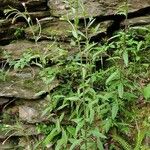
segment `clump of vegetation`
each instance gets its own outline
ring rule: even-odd
[[[144,103],[145,110],[149,104],[150,97],[149,74],[150,64],[145,61],[144,64],[141,56],[142,52],[149,50],[149,46],[150,32],[149,28],[134,28],[126,27],[125,29],[115,33],[114,36],[109,39],[105,39],[105,42],[99,43],[90,43],[88,32],[94,21],[92,19],[88,22],[85,21],[85,31],[81,32],[79,29],[79,19],[75,10],[74,9],[74,24],[69,19],[67,20],[72,27],[72,44],[77,46],[78,51],[70,57],[66,55],[59,60],[56,66],[46,66],[46,60],[43,66],[42,62],[37,62],[41,69],[40,77],[48,86],[55,79],[60,80],[61,84],[47,95],[47,99],[49,99],[50,103],[43,111],[43,116],[47,116],[49,120],[54,120],[53,124],[37,124],[37,130],[44,135],[44,138],[35,145],[34,144],[34,149],[42,149],[50,148],[58,150],[67,149],[67,150],[82,149],[88,150],[93,149],[97,149],[101,150],[105,149],[114,150],[112,149],[139,150],[148,150],[148,144],[143,140],[149,137],[150,125],[149,114],[145,113],[143,121],[141,121],[141,115],[140,108]],[[14,64],[15,68],[22,68],[29,64],[34,55],[29,54],[24,56]],[[139,31],[146,34],[142,40],[137,37]],[[121,12],[127,16],[127,7],[125,7],[125,11]],[[105,53],[106,59],[102,59]],[[141,83],[144,77],[145,83]],[[97,67],[98,64],[101,67]],[[110,65],[105,65],[106,63]]]
[[[37,27],[35,28],[37,28],[39,32],[36,34],[34,30],[33,25],[34,25],[29,13],[28,13],[25,3],[22,3],[22,4],[24,8],[24,12],[22,12],[17,9],[10,7],[10,9],[6,9],[5,12],[6,17],[7,15],[6,19],[8,19],[8,18],[13,16],[12,23],[13,23],[19,18],[23,18],[26,22],[29,27],[34,39],[36,44],[37,44],[37,43],[41,36],[41,25],[38,19],[36,18]],[[23,31],[23,30],[18,28],[14,34],[16,37],[21,36],[21,34]]]

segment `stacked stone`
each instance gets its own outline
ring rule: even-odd
[[[47,52],[47,46],[52,45],[49,50],[49,56],[53,57],[54,54],[57,55],[56,51],[60,48],[64,49],[71,55],[73,50],[76,50],[70,46],[71,36],[72,38],[71,32],[72,28],[68,22],[61,19],[67,16],[70,20],[74,20],[74,15],[71,10],[71,6],[75,8],[81,23],[84,17],[82,12],[82,8],[76,4],[71,5],[68,3],[64,3],[64,0],[0,0],[0,64],[2,69],[5,63],[7,62],[6,57],[3,53],[4,52],[11,54],[11,59],[15,61],[21,57],[23,53],[30,49],[43,53]],[[51,90],[59,85],[59,81],[56,81],[49,86],[49,89],[45,88],[47,86],[38,78],[39,68],[34,66],[23,69],[21,72],[15,72],[14,70],[10,70],[7,75],[9,78],[4,81],[0,81],[0,123],[9,124],[15,123],[13,116],[18,116],[19,121],[23,121],[24,122],[23,126],[26,131],[26,135],[38,135],[35,129],[35,124],[40,122],[49,121],[44,118],[39,117],[43,110],[45,106],[49,104],[49,101],[43,96]],[[98,30],[98,35],[100,35],[107,32],[108,28],[112,27],[114,27],[109,23],[113,21],[117,24],[113,24],[114,26],[119,24],[119,27],[126,25],[123,21],[124,17],[116,14],[119,6],[123,4],[121,0],[83,0],[83,5],[85,8],[85,12],[86,18],[91,17],[95,17],[96,23],[100,23],[100,27]],[[128,24],[133,26],[138,25],[145,25],[150,24],[150,0],[130,0],[129,11],[129,15]],[[3,12],[11,7],[16,9],[24,13],[24,5],[25,5],[30,16],[34,24],[33,28],[36,35],[36,23],[35,18],[39,19],[42,29],[40,40],[37,46],[34,42],[33,34],[32,33],[26,22],[23,18],[17,19],[13,24],[12,21],[13,15],[8,20]],[[0,132],[0,140],[4,141],[10,134],[6,135]],[[98,40],[97,35],[90,35],[94,39]],[[11,135],[14,136],[24,136],[21,134],[16,134]],[[114,29],[112,28],[112,33]],[[53,43],[55,40],[55,44]],[[0,144],[0,148],[2,147]]]

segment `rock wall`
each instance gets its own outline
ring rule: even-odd
[[[60,49],[65,51],[68,56],[75,52],[76,48],[70,45],[72,35],[70,31],[72,29],[70,25],[64,18],[68,17],[72,22],[74,18],[71,7],[74,7],[78,15],[82,31],[82,23],[84,18],[81,6],[76,3],[66,3],[62,0],[0,0],[0,63],[1,67],[0,74],[0,123],[9,125],[16,124],[16,115],[22,124],[23,132],[17,132],[11,135],[11,132],[0,132],[0,139],[3,143],[0,147],[11,149],[14,146],[10,143],[4,142],[7,137],[20,137],[19,142],[25,146],[23,139],[24,135],[36,135],[42,136],[35,129],[36,123],[43,122],[53,122],[53,120],[47,120],[46,118],[40,117],[44,108],[49,102],[45,95],[59,85],[59,81],[54,81],[48,88],[39,76],[39,67],[33,65],[20,70],[10,69],[11,63],[18,61],[26,51],[27,55],[22,57],[30,57],[30,53],[29,50],[31,50],[36,54],[44,54],[48,55],[50,60],[56,56],[61,57],[59,55]],[[82,2],[84,6],[86,19],[93,16],[95,19],[95,25],[100,24],[97,34],[89,34],[91,41],[99,42],[102,35],[109,36],[115,31],[126,26],[124,21],[125,17],[117,14],[118,8],[124,4],[121,0],[83,0]],[[150,0],[129,0],[128,25],[132,26],[143,25],[150,25]],[[6,19],[5,12],[11,7],[12,7],[24,13],[24,4],[26,6],[28,13],[32,20],[33,26],[32,28],[35,33],[35,37],[39,38],[38,42],[36,43],[31,29],[23,18],[20,18],[13,20],[14,15],[10,15],[10,17]],[[39,29],[37,26],[36,17],[39,21],[42,29],[40,34],[38,37]],[[3,70],[7,71],[7,77],[3,76]],[[53,60],[53,63],[57,64],[57,60]],[[8,60],[11,60],[9,63]]]

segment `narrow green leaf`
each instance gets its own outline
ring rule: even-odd
[[[126,67],[127,67],[129,62],[128,57],[128,52],[125,50],[123,53],[123,59]]]
[[[64,104],[60,106],[57,110],[60,110],[64,108],[70,104]]]
[[[89,120],[90,118],[90,123],[91,125],[94,119],[95,113],[95,112],[93,108],[91,106],[90,109],[90,113]]]
[[[74,37],[74,38],[78,39],[78,35],[76,31],[74,30],[72,30],[72,34]]]
[[[76,101],[79,100],[79,97],[75,96],[71,97],[66,98],[66,100],[72,101]]]
[[[82,32],[78,30],[78,35],[80,35],[85,38],[87,37],[82,33]]]
[[[121,145],[124,150],[132,150],[132,147],[121,137],[117,135],[113,135],[113,139]]]
[[[106,133],[108,132],[112,125],[112,119],[111,118],[107,118],[104,122],[104,126],[103,127]]]
[[[143,41],[140,41],[137,46],[137,51],[140,51],[141,47],[142,47]]]
[[[94,136],[98,138],[106,139],[107,138],[104,134],[100,133],[99,129],[97,128],[96,128],[93,130],[89,132]]]
[[[55,127],[45,139],[43,142],[46,146],[47,145],[52,141],[54,137],[60,133],[60,131],[59,133]]]
[[[84,121],[83,120],[81,121],[77,124],[75,135],[76,137],[78,133],[84,125]]]
[[[121,83],[119,83],[118,88],[118,93],[120,98],[123,98],[124,88],[123,84]]]
[[[56,145],[55,150],[62,150],[62,147],[66,147],[68,138],[65,130],[62,130],[62,136],[60,140],[58,140]]]
[[[145,99],[149,99],[150,97],[150,84],[149,84],[145,87],[144,86],[143,92],[143,96],[144,94]]]
[[[58,132],[62,131],[61,130],[60,120],[58,118],[56,121],[56,127]]]
[[[136,140],[136,144],[134,150],[140,150],[141,145],[146,133],[146,131],[138,131],[137,139]]]
[[[69,126],[68,125],[67,130],[74,138],[75,136],[75,131],[76,131],[75,127],[71,126]]]
[[[60,123],[63,119],[64,117],[64,111],[59,118]]]
[[[112,108],[112,119],[115,119],[117,115],[119,109],[118,104],[117,102],[114,102]]]
[[[76,146],[80,145],[80,144],[82,141],[82,139],[70,139],[70,142],[73,143],[70,148],[69,150],[74,150]]]
[[[82,71],[82,78],[85,79],[86,75],[86,70],[83,66]]]
[[[106,81],[106,85],[107,84],[118,77],[118,70],[116,71],[109,76]]]
[[[97,146],[98,150],[104,150],[103,144],[100,139],[97,139]]]

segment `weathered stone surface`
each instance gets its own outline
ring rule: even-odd
[[[116,14],[117,10],[118,12],[119,7],[123,5],[125,1],[115,0],[99,0],[101,1],[93,0],[83,0],[82,2],[85,9],[85,12],[86,16],[93,16],[91,17],[98,16],[103,16]],[[64,15],[69,14],[69,16],[73,16],[71,11],[70,9],[70,5],[68,1],[67,5],[63,0],[49,0],[48,3],[48,5],[51,11],[51,14],[54,16],[59,16],[59,17]],[[142,0],[144,1],[138,0],[129,0],[129,12],[132,12],[142,8],[150,6],[150,0]],[[77,13],[79,17],[84,17],[83,12],[81,7],[80,4],[70,4],[74,7],[79,9],[78,10]]]
[[[41,39],[57,40],[58,41],[70,41],[69,37],[71,37],[71,35],[72,35],[70,31],[72,30],[72,28],[70,24],[66,21],[55,20],[51,20],[49,21],[48,21],[45,23],[46,22],[42,23],[41,21],[42,28]],[[26,37],[26,38],[31,39],[33,39],[32,33],[29,27],[26,31],[25,29]],[[36,25],[34,28],[36,33],[37,32],[39,31],[36,31]]]
[[[32,53],[33,51],[33,53],[39,51],[37,50],[43,51],[44,51],[44,50],[47,46],[48,44],[52,44],[51,43],[47,41],[39,42],[39,44],[37,45],[33,42],[32,42],[25,40],[19,40],[21,41],[17,41],[5,46],[0,46],[0,51],[3,52],[5,51],[7,54],[10,54],[11,59],[14,60],[20,59],[22,57],[23,53],[31,51],[30,52]],[[7,59],[4,57],[6,57],[4,53],[1,53],[0,57],[0,61],[1,60]]]
[[[6,61],[9,65],[11,61],[18,61],[24,53],[30,53],[33,55],[37,55],[38,58],[45,58],[55,63],[62,58],[65,60],[69,58],[76,49],[69,43],[73,37],[71,32],[72,28],[70,24],[66,21],[60,20],[57,17],[69,15],[69,19],[73,19],[74,15],[68,2],[64,4],[64,0],[0,0],[0,45],[4,45],[2,41],[17,40],[6,46],[0,46],[0,65],[2,65],[1,70]],[[30,65],[32,66],[19,70],[9,70],[6,74],[6,80],[0,82],[0,108],[1,114],[0,119],[0,123],[11,124],[4,133],[0,131],[0,139],[5,140],[3,139],[10,136],[20,137],[36,135],[38,136],[40,132],[37,132],[35,124],[38,123],[45,123],[47,124],[56,123],[57,116],[57,112],[50,113],[51,117],[47,114],[42,116],[44,109],[51,105],[51,100],[44,98],[48,93],[50,91],[59,85],[59,81],[55,81],[48,85],[44,83],[39,75],[40,68]],[[107,30],[111,25],[112,19],[118,26],[117,31],[120,27],[120,20],[116,19],[120,15],[116,15],[119,8],[125,1],[121,0],[80,0],[84,3],[86,17],[96,17],[96,20],[88,31],[89,39],[97,38],[98,43],[102,37],[103,33],[105,34]],[[33,40],[34,42],[33,35],[29,28],[25,29],[28,26],[22,18],[15,21],[12,25],[11,20],[5,20],[4,11],[9,5],[23,12],[24,10],[22,2],[24,2],[34,23],[36,23],[34,19],[39,17],[42,28],[41,41],[36,44],[27,40]],[[150,24],[150,16],[146,16],[146,14],[150,13],[150,0],[129,0],[129,19],[127,21],[129,26],[145,25]],[[82,21],[84,21],[83,12],[80,6],[76,12],[80,19],[79,21],[80,31],[85,32]],[[141,62],[149,63],[150,61],[148,56],[149,54],[148,50],[142,51]],[[23,34],[22,40],[15,35],[17,30],[23,27],[26,31]],[[0,144],[0,149],[15,149],[14,145],[4,144],[8,147],[2,147]],[[17,144],[27,148],[27,143],[23,139]],[[65,125],[69,125],[73,123],[64,118],[61,123]],[[6,54],[9,54],[9,62],[7,62]],[[35,31],[38,35],[37,26],[34,26]],[[70,4],[75,8],[77,8],[77,4]],[[98,24],[100,23],[98,30],[94,29]],[[13,130],[7,134],[10,126]],[[123,28],[126,22],[121,22]],[[44,17],[51,17],[49,20]],[[15,125],[16,121],[20,123]],[[49,9],[47,9],[47,1],[48,5]],[[100,34],[100,38],[96,36]],[[12,99],[13,103],[10,103]],[[144,120],[142,117],[140,120]],[[142,37],[141,33],[140,37]],[[67,115],[65,115],[66,119]]]
[[[45,98],[43,99],[42,99],[34,101],[28,101],[22,100],[22,104],[24,105],[19,105],[20,102],[18,101],[19,102],[15,104],[20,106],[15,106],[18,107],[19,118],[17,118],[21,121],[23,121],[27,123],[39,123],[44,121],[47,120],[46,117],[42,116],[43,112],[43,111],[46,107],[46,106],[50,105],[50,101]]]
[[[73,29],[69,22],[61,20],[56,19],[52,19],[54,20],[41,21],[42,30],[41,35],[41,40],[55,40],[61,42],[70,42],[73,37],[72,31]],[[94,23],[88,30],[88,36],[90,37],[97,32],[97,33],[106,32],[108,26],[110,25],[111,21],[106,21],[99,23],[99,26],[95,32],[94,29],[98,24]],[[27,39],[33,39],[32,33],[29,27],[25,31],[25,35]],[[82,34],[85,34],[85,31],[83,26],[81,24],[80,29],[80,31],[84,33]],[[39,31],[36,31],[36,25],[34,28],[36,33],[37,32]]]
[[[62,55],[62,52],[64,52],[64,55],[68,55],[68,52],[71,53],[74,51],[75,51],[75,47],[72,46],[68,43],[57,42],[49,41],[42,41],[37,43],[37,45],[33,42],[25,40],[21,40],[17,41],[5,46],[0,46],[0,59],[1,61],[6,60],[6,58],[5,54],[8,54],[9,55],[11,60],[17,60],[21,58],[24,53],[28,53],[28,52],[34,55],[37,54],[44,55],[48,57],[48,59],[52,59],[56,57],[57,57],[58,60]],[[5,50],[5,53],[4,52]]]
[[[31,107],[23,106],[19,106],[19,118],[24,121],[30,122],[35,118],[37,118],[39,114],[38,111],[39,110],[36,110]]]
[[[19,0],[0,0],[0,5],[1,3],[0,8],[2,10],[8,8],[10,7],[8,6],[14,7],[14,8],[23,10],[24,9],[22,3],[25,3],[26,6],[28,11],[34,11],[38,10],[38,11],[42,10],[46,10],[47,6],[46,5],[46,0],[25,0],[27,1]]]
[[[22,22],[17,22],[16,24],[12,24],[10,18],[9,20],[5,19],[1,20],[0,21],[0,45],[3,45],[5,42],[6,40],[6,42],[9,41],[19,38],[22,36],[23,36],[23,32],[22,28],[26,26],[26,24]],[[19,34],[17,35],[16,33],[18,32]]]
[[[32,100],[28,100],[28,101],[24,99],[18,100],[15,101],[15,105],[7,108],[5,110],[3,113],[4,116],[8,116],[7,117],[3,117],[5,118],[1,121],[5,124],[12,123],[14,124],[16,121],[17,120],[26,124],[32,124],[41,123],[52,124],[56,122],[57,118],[57,114],[53,112],[50,113],[49,110],[46,112],[45,113],[45,108],[47,108],[51,106],[51,100],[47,95],[47,97],[43,99],[39,99],[35,101]],[[61,124],[66,125],[70,125],[74,123],[71,121],[67,121],[67,115],[62,122],[61,123]],[[12,118],[8,120],[7,118]]]
[[[0,45],[4,44],[3,43],[3,41],[12,40],[19,38],[22,38],[20,37],[24,36],[23,28],[25,28],[29,25],[27,25],[27,21],[22,18],[24,17],[20,17],[20,19],[23,21],[19,22],[15,21],[16,22],[12,23],[12,19],[1,19],[0,22]],[[50,12],[48,11],[40,11],[36,12],[30,12],[29,14],[33,22],[34,20],[35,22],[36,17],[38,19],[44,18],[50,16]]]
[[[62,0],[49,0],[48,3],[48,5],[50,9],[52,16],[56,16],[59,17],[63,15],[66,15],[68,12],[72,17],[72,13],[70,7],[71,9],[71,5],[69,3],[70,2],[66,3]],[[98,1],[88,0],[89,1],[83,0],[84,6],[86,10],[86,15],[89,16],[96,16],[102,14],[102,11],[104,10],[100,9],[100,5]],[[77,14],[81,17],[83,17],[82,9],[80,6],[77,12],[80,14]],[[73,4],[72,6],[76,6],[74,7],[77,8],[77,4]]]
[[[121,22],[123,23],[120,25],[125,25],[126,22],[128,24],[126,25],[132,26],[136,26],[149,25],[150,23],[150,16],[146,16],[144,17],[140,17],[129,19],[125,22]]]
[[[35,12],[29,12],[29,14],[32,20],[35,20],[36,18],[40,19],[43,18],[51,16],[50,15],[50,11],[37,11]]]
[[[4,98],[0,98],[0,106],[7,103],[8,101],[9,103],[9,99]]]
[[[2,122],[6,124],[8,123],[12,123],[16,122],[15,118],[16,119],[22,122],[33,124],[47,121],[52,122],[54,122],[54,120],[49,120],[48,117],[41,115],[43,114],[43,110],[50,105],[50,100],[46,98],[42,98],[35,101],[32,100],[20,99],[21,100],[17,99],[16,98],[15,103],[14,107],[13,105],[7,108],[6,106],[4,113],[3,111],[3,117]],[[8,119],[6,118],[11,118],[8,122]]]
[[[47,87],[42,80],[38,76],[39,69],[35,68],[27,68],[25,69],[24,69],[20,72],[10,71],[8,72],[6,77],[6,81],[1,81],[0,84],[0,89],[1,89],[0,93],[0,97],[13,97],[23,99],[38,99],[42,96],[41,95],[36,93],[40,93],[38,92],[43,91],[47,92],[51,89],[51,85],[47,90]],[[58,82],[56,81],[55,80],[52,84],[52,87],[58,86]]]

